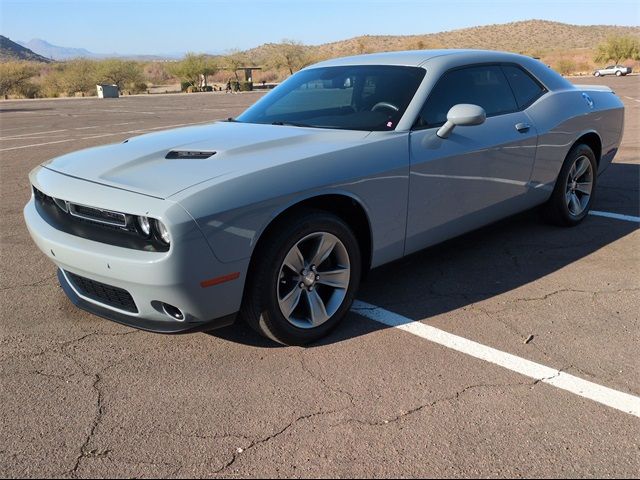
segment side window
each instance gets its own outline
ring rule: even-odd
[[[545,90],[542,86],[527,73],[517,66],[503,65],[503,70],[513,90],[519,108],[525,108],[538,98]]]
[[[487,116],[493,116],[518,110],[516,102],[508,82],[500,66],[492,66],[469,67],[453,70],[444,74],[432,90],[422,110],[418,122],[418,126],[424,126],[433,127],[442,125],[445,121],[449,109],[455,105],[463,103],[479,105],[485,109]]]

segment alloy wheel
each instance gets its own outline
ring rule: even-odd
[[[315,328],[329,320],[334,313],[339,309],[345,298],[351,275],[349,256],[346,248],[339,238],[329,232],[315,232],[304,237],[291,248],[285,257],[279,271],[277,293],[280,310],[287,321],[296,327],[304,329]]]
[[[569,213],[573,216],[579,216],[584,212],[588,205],[591,197],[593,185],[593,169],[590,160],[584,155],[580,155],[574,162],[569,171],[565,193],[565,198]]]

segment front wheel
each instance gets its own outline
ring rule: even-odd
[[[618,77],[622,75],[622,72],[621,71],[617,71],[616,73],[616,77],[617,75]]]
[[[589,212],[595,192],[597,176],[597,165],[595,156],[590,147],[584,144],[573,146],[566,158],[556,181],[553,193],[545,205],[544,209],[546,216],[552,223],[563,226],[575,226],[583,220]]]
[[[594,76],[598,77],[602,75],[599,73],[601,72],[597,71],[595,73],[594,71]]]
[[[249,275],[246,293],[241,311],[242,316],[250,326],[261,334],[283,344],[292,345],[304,345],[315,341],[324,336],[342,320],[350,308],[360,281],[361,269],[360,249],[356,238],[349,226],[337,216],[321,211],[309,211],[283,220],[274,228],[261,246]]]

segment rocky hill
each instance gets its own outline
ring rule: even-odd
[[[383,36],[367,35],[315,46],[307,46],[308,53],[318,59],[373,52],[412,49],[453,48],[474,48],[511,51],[537,56],[544,56],[555,52],[593,49],[608,37],[614,35],[630,35],[640,38],[640,27],[627,27],[602,25],[582,26],[542,20],[530,20],[503,24],[481,26],[431,34],[399,36]],[[266,44],[245,52],[257,63],[261,63],[278,48],[278,44]]]
[[[42,62],[47,63],[52,61],[47,58],[37,54],[31,50],[22,46],[6,37],[0,35],[0,62],[13,61],[20,60]]]

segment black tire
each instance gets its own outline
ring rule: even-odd
[[[616,76],[618,76],[618,77],[622,75],[622,72],[620,71],[616,71]]]
[[[552,194],[550,198],[543,207],[543,211],[546,219],[551,223],[561,226],[574,226],[579,224],[587,215],[595,197],[597,181],[597,164],[595,155],[589,146],[584,144],[578,144],[573,147],[567,155],[559,174]],[[584,209],[579,215],[575,215],[569,210],[566,197],[567,191],[567,187],[570,171],[574,163],[580,156],[585,156],[589,161],[591,165],[592,177],[592,186],[588,201]]]
[[[601,76],[600,72],[596,71],[595,73],[594,71],[594,76],[598,77]]]
[[[305,210],[294,215],[283,218],[272,228],[256,252],[251,265],[240,315],[255,331],[279,343],[287,345],[305,345],[316,341],[328,334],[346,315],[352,303],[360,282],[362,265],[359,244],[351,229],[343,220],[336,216],[321,210]],[[286,256],[297,242],[316,232],[327,232],[338,238],[344,246],[349,258],[350,268],[350,278],[344,299],[338,309],[325,323],[312,328],[299,328],[289,322],[282,313],[278,303],[278,286],[280,270]]]

